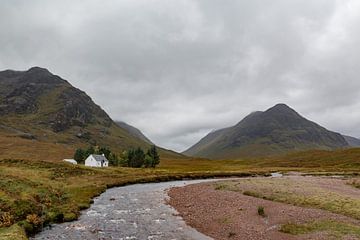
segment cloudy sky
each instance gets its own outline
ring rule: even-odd
[[[24,70],[34,66],[41,66],[66,79],[75,86],[85,91],[116,120],[122,120],[139,128],[156,143],[162,146],[180,151],[192,145],[211,130],[233,125],[253,110],[263,110],[280,102],[286,103],[305,116],[332,130],[360,137],[360,0],[232,0],[89,0],[85,1],[63,0],[53,1],[39,0],[2,0],[0,7],[0,69]]]

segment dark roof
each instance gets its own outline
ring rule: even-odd
[[[101,155],[93,154],[90,155],[93,156],[96,161],[101,161],[99,162],[104,161],[108,161],[105,156]]]

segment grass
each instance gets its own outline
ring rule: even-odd
[[[356,188],[359,188],[360,190],[360,179],[355,179],[357,180],[352,180],[352,181],[348,183]]]
[[[325,189],[311,182],[306,181],[306,179],[299,180],[297,179],[282,178],[272,179],[259,178],[257,179],[246,179],[239,181],[223,182],[221,190],[227,190],[241,192],[246,195],[269,200],[291,204],[299,206],[312,207],[321,209],[351,217],[356,219],[360,219],[360,198]],[[216,188],[219,185],[215,185]]]
[[[314,221],[303,224],[298,224],[290,223],[282,225],[280,231],[290,234],[295,235],[307,234],[317,232],[327,232],[328,234],[336,239],[339,239],[344,236],[349,235],[356,236],[354,237],[360,238],[360,227],[350,224],[335,221],[327,220],[322,221]]]
[[[27,238],[26,236],[23,228],[15,224],[8,228],[4,228],[0,229],[0,240],[26,240]]]

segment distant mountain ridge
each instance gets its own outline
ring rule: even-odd
[[[33,67],[26,71],[5,70],[0,72],[0,141],[3,147],[0,156],[11,156],[15,152],[24,152],[23,155],[14,155],[22,157],[30,155],[22,150],[16,150],[23,145],[30,145],[45,146],[39,143],[53,144],[51,148],[62,150],[69,146],[68,155],[76,146],[93,145],[101,145],[110,147],[114,152],[119,152],[130,147],[141,147],[145,149],[150,145],[151,141],[136,133],[128,127],[120,126],[114,122],[104,110],[99,106],[84,92],[74,87],[67,81],[43,68],[37,67]],[[178,154],[165,150],[161,150],[164,155],[168,154],[173,156]],[[33,152],[36,156],[36,151],[41,151],[39,146]],[[29,143],[20,139],[27,139],[33,141]],[[43,151],[45,156],[48,150],[44,147]],[[56,158],[49,154],[49,158]],[[58,156],[63,156],[60,151]],[[21,140],[21,144],[17,144]]]
[[[151,140],[144,135],[141,131],[133,126],[130,125],[122,121],[115,121],[117,125],[124,129],[126,129],[129,133],[135,137],[136,137],[150,144],[153,144]]]
[[[360,139],[353,137],[345,135],[343,135],[343,136],[348,143],[351,147],[360,147]]]
[[[342,135],[328,130],[306,119],[288,106],[284,104],[278,104],[273,107],[263,112],[258,111],[250,114],[237,124],[231,127],[218,130],[210,133],[183,153],[189,156],[201,157],[219,159],[224,159],[246,157],[254,157],[276,155],[293,151],[312,149],[334,149],[348,147],[349,145]]]

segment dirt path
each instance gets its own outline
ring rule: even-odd
[[[360,221],[340,215],[317,209],[299,207],[252,197],[243,195],[242,193],[229,191],[220,191],[215,189],[213,183],[204,183],[174,188],[170,189],[168,193],[170,197],[169,204],[176,208],[179,213],[190,226],[194,227],[203,233],[216,239],[279,239],[283,240],[300,239],[330,239],[326,233],[319,233],[303,235],[290,235],[278,231],[281,225],[292,222],[301,224],[313,220],[335,220],[350,223],[360,226]],[[295,180],[304,180],[307,184],[313,183],[317,186],[321,186],[328,190],[330,189],[336,192],[350,195],[360,197],[359,190],[346,185],[345,181],[335,179],[308,177],[307,178],[295,176]],[[263,206],[267,217],[262,217],[257,214],[258,206]],[[348,239],[357,239],[350,236]]]

